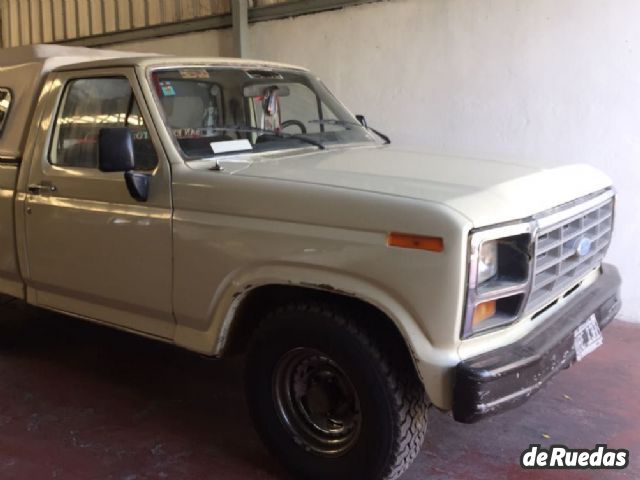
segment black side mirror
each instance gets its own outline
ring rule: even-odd
[[[133,145],[133,140],[131,132],[128,128],[121,127],[119,128],[103,128],[99,130],[98,166],[100,171],[105,172],[125,172],[134,170],[135,164]]]
[[[104,128],[99,131],[98,150],[98,166],[100,171],[105,172],[124,172],[124,177],[127,188],[131,196],[138,201],[147,201],[149,193],[149,175],[144,173],[134,172],[135,160],[132,135],[130,130],[125,127],[119,127],[117,128]]]
[[[368,128],[367,122],[365,116],[361,114],[357,114],[359,115],[356,115],[356,118],[361,125],[366,128]]]
[[[149,185],[150,175],[133,171],[127,171],[124,175],[127,188],[131,196],[138,201],[142,202],[147,201],[149,192]]]

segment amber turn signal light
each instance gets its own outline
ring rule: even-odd
[[[419,249],[436,252],[442,252],[444,249],[443,239],[439,237],[419,236],[420,235],[405,234],[392,232],[388,236],[387,242],[388,246],[394,247],[415,249]]]
[[[484,321],[492,317],[496,314],[496,299],[491,301],[485,302],[477,305],[474,311],[472,322],[473,327],[477,326]]]

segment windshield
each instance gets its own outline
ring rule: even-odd
[[[182,68],[154,70],[151,78],[169,129],[173,134],[183,155],[187,160],[242,152],[262,152],[305,147],[323,148],[339,144],[374,142],[374,138],[335,98],[320,81],[305,72],[296,70],[231,67],[180,67]]]

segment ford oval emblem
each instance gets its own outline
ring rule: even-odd
[[[587,237],[583,237],[578,239],[576,243],[576,255],[579,257],[583,257],[587,255],[591,252],[593,241]]]

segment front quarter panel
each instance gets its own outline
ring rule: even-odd
[[[189,166],[174,164],[174,306],[178,326],[175,342],[206,354],[221,354],[233,314],[244,294],[253,288],[266,284],[298,285],[335,290],[362,299],[383,311],[395,322],[412,350],[432,400],[438,405],[447,405],[450,368],[459,361],[455,347],[459,336],[466,265],[466,242],[469,225],[464,218],[446,207],[395,196],[269,179],[245,177],[228,173],[192,170]],[[444,237],[445,250],[441,253],[387,247],[387,234],[392,231]]]

